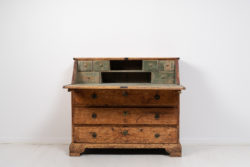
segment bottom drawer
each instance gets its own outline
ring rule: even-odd
[[[173,127],[123,127],[101,126],[103,127],[97,126],[81,126],[77,127],[74,127],[74,142],[91,143],[139,143],[177,143],[177,128]]]

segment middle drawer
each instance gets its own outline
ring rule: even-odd
[[[178,122],[178,109],[176,108],[90,108],[74,107],[73,110],[73,124],[143,124],[147,124],[154,125],[152,124],[171,125],[176,125]]]

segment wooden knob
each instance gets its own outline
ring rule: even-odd
[[[159,119],[160,117],[160,116],[157,112],[155,115],[155,119]]]
[[[124,111],[123,114],[125,117],[128,113],[128,111]]]
[[[92,134],[93,139],[94,138],[98,137],[97,136],[97,135],[94,131]]]
[[[128,96],[128,94],[125,90],[122,94],[124,96]]]
[[[155,135],[155,138],[159,138],[160,136],[159,132],[158,134],[157,132]]]
[[[94,120],[97,116],[97,114],[96,113],[92,113],[92,117]]]
[[[93,99],[96,99],[97,98],[97,94],[94,93],[91,95]]]
[[[122,132],[123,136],[129,135],[128,134],[128,130],[125,130]]]
[[[161,99],[160,98],[160,95],[157,94],[153,97],[157,100]]]

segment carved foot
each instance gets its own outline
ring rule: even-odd
[[[71,143],[69,148],[70,154],[70,156],[81,156],[79,155],[85,151],[85,148],[83,144],[75,143]]]
[[[181,157],[182,155],[182,149],[180,144],[172,144],[168,146],[165,148],[165,151],[169,153],[169,156],[174,157]]]

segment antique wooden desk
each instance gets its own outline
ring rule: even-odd
[[[79,156],[87,148],[163,148],[168,152],[170,156],[181,156],[181,146],[179,142],[179,96],[184,87],[180,85],[178,63],[178,58],[74,58],[74,65],[72,83],[63,87],[71,91],[72,99],[72,142],[70,148],[70,156]]]

